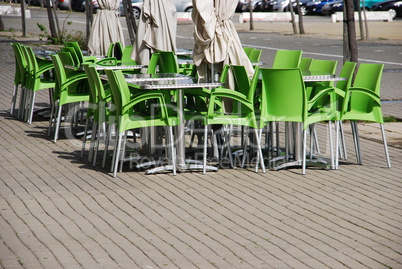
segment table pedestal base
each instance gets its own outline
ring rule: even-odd
[[[192,170],[202,170],[204,167],[201,162],[193,160],[186,160],[186,164],[180,164],[176,165],[176,170],[179,172],[187,171]],[[146,174],[151,174],[166,171],[173,171],[173,166],[171,165],[164,165],[166,166],[161,166],[146,170]],[[207,164],[206,169],[212,171],[218,171],[218,167],[208,165]]]

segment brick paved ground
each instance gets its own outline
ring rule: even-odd
[[[47,120],[36,116],[33,125],[28,125],[10,116],[8,112],[13,84],[14,62],[9,40],[0,37],[0,139],[0,267],[7,268],[295,268],[402,268],[402,149],[389,147],[393,168],[387,170],[381,143],[362,138],[363,165],[356,165],[353,151],[349,150],[349,160],[342,163],[338,171],[308,169],[307,175],[302,176],[299,169],[272,171],[262,174],[243,169],[223,169],[205,176],[198,172],[180,174],[174,177],[169,174],[146,175],[126,169],[114,179],[107,170],[93,167],[79,157],[79,148],[74,141],[61,138],[55,145],[46,135]],[[47,93],[39,93],[39,104],[47,104]],[[347,144],[352,148],[352,138],[347,132]],[[325,126],[319,126],[319,134],[325,134]],[[325,154],[325,136],[321,145]]]

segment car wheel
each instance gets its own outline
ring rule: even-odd
[[[397,15],[397,13],[395,9],[392,8],[388,10],[392,19],[394,19]]]
[[[141,14],[141,10],[140,10],[137,8],[133,7],[133,14],[135,19],[139,19]]]

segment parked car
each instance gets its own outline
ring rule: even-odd
[[[375,11],[389,11],[391,14],[392,18],[398,17],[402,17],[402,1],[400,0],[387,0],[389,1],[385,1],[377,3],[372,6],[372,10]]]
[[[252,11],[261,12],[272,12],[273,10],[273,4],[270,3],[275,2],[277,1],[273,0],[259,0],[261,1],[257,1],[254,6],[254,10]]]
[[[41,3],[45,8],[46,6],[46,1],[44,0],[28,0],[27,3],[32,6],[41,6]],[[51,2],[50,1],[51,7],[53,2],[52,1]]]
[[[133,14],[135,19],[139,19],[140,17],[143,5],[143,0],[131,0],[131,4],[133,9]],[[119,11],[119,15],[121,16],[125,16],[125,10],[123,7],[123,1],[120,2]]]
[[[287,11],[286,9],[288,8],[290,1],[288,0],[278,0],[273,6],[273,11],[276,12],[282,12]]]
[[[303,16],[307,14],[307,9],[306,7],[307,3],[311,2],[311,0],[299,0],[299,5],[302,17]],[[293,6],[296,13],[297,13],[297,9],[296,7],[297,3],[295,2],[293,2]]]
[[[342,12],[343,10],[343,1],[332,1],[334,2],[329,2],[325,4],[322,8],[322,14],[325,15],[331,15],[335,13],[336,12]]]
[[[239,0],[236,8],[236,12],[245,12],[247,10],[248,0],[244,1]]]
[[[336,1],[337,0],[327,0],[323,1],[317,0],[316,1],[312,1],[308,3],[307,2],[306,8],[307,14],[312,15],[321,15],[322,13],[322,8],[325,4]]]
[[[280,0],[275,2],[277,3],[273,5],[272,10],[272,11],[279,12],[286,12],[290,11],[290,4],[289,6],[290,1],[288,0]],[[299,5],[302,16],[306,14],[306,4],[312,0],[299,0]],[[297,8],[297,4],[296,0],[291,0],[292,5],[295,13],[298,13]]]
[[[193,11],[193,7],[192,0],[173,0],[174,3],[176,7],[177,12],[191,12]]]
[[[85,12],[86,8],[85,4],[85,0],[71,0],[72,1],[71,3],[71,7],[73,11],[84,12]],[[97,0],[92,0],[92,5],[93,13],[97,13],[95,12],[99,9],[99,5],[97,1]],[[70,0],[62,0],[64,1],[70,1]],[[62,1],[61,0],[57,0],[60,1]]]

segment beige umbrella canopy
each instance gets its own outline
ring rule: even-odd
[[[194,63],[198,66],[197,67],[199,77],[208,80],[207,75],[210,71],[207,71],[213,63],[215,70],[219,72],[225,64],[240,65],[244,65],[249,75],[253,76],[254,70],[251,63],[244,51],[234,25],[231,19],[235,12],[239,0],[193,0],[194,9],[192,15],[195,27],[194,35],[195,43],[193,54]],[[229,79],[229,87],[233,88],[233,79],[230,74]]]
[[[176,40],[177,18],[176,6],[172,0],[144,0],[143,7],[141,14],[141,18],[139,22],[137,36],[132,53],[131,58],[135,60],[137,63],[145,65],[149,63],[150,54],[156,51],[176,51]]]
[[[94,18],[88,43],[88,48],[91,54],[91,55],[102,56],[106,55],[110,44],[120,41],[124,47],[124,37],[123,32],[117,13],[119,6],[121,0],[98,0],[99,8]]]

